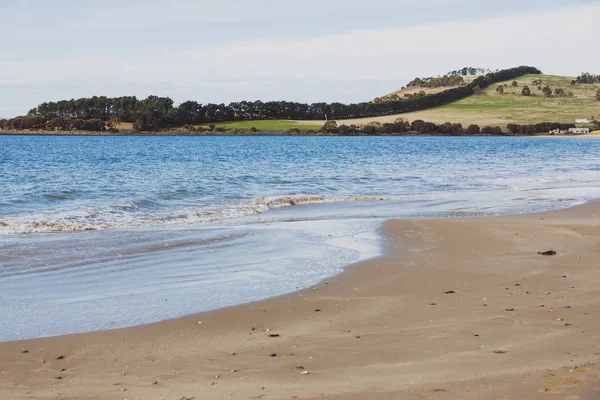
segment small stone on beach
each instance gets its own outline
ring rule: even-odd
[[[538,253],[539,255],[548,256],[553,256],[557,254],[556,251],[552,250],[547,250],[549,251],[539,252]]]

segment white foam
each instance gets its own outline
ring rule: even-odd
[[[0,326],[0,341],[49,336],[138,325],[262,299],[287,293],[316,284],[321,280],[341,272],[346,265],[381,254],[381,243],[377,233],[381,221],[363,220],[308,221],[262,224],[205,229],[191,227],[176,229],[140,229],[55,235],[31,235],[0,239],[15,256],[6,258],[3,265],[14,271],[10,264],[24,261],[17,255],[25,253],[33,266],[24,274],[0,274],[0,306],[3,322]],[[72,264],[71,260],[84,260],[85,264]],[[166,251],[161,249],[161,244],[168,244]],[[218,237],[224,240],[206,240]]]
[[[325,204],[339,202],[366,201],[382,201],[390,198],[371,196],[345,196],[295,195],[291,196],[270,196],[253,199],[236,204],[232,204],[194,208],[184,208],[163,210],[151,208],[145,209],[153,204],[144,200],[134,200],[121,204],[98,209],[97,208],[60,211],[43,214],[34,213],[3,217],[0,221],[0,234],[15,234],[53,232],[84,231],[166,225],[172,224],[212,222],[226,219],[230,219],[259,214],[278,208],[312,204]]]

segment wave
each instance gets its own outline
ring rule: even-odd
[[[167,209],[159,207],[157,203],[147,199],[133,200],[121,204],[95,208],[79,209],[71,211],[61,211],[44,214],[29,214],[4,217],[0,222],[0,235],[83,231],[156,226],[161,225],[210,222],[247,216],[261,214],[273,209],[302,205],[357,201],[376,201],[391,200],[391,198],[376,196],[331,196],[309,195],[291,195],[287,196],[269,196],[252,199],[236,204],[195,208],[183,208]]]

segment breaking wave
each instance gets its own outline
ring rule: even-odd
[[[229,219],[264,213],[273,209],[302,205],[355,201],[377,201],[390,200],[390,198],[375,196],[346,197],[340,196],[296,195],[290,196],[269,196],[248,200],[238,204],[192,208],[165,209],[160,207],[157,203],[146,199],[129,201],[122,204],[112,205],[102,208],[81,209],[70,211],[60,211],[44,214],[28,214],[4,217],[0,222],[0,235],[39,233],[49,232],[84,231],[178,224],[191,224]]]

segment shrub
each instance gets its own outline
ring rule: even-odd
[[[337,122],[333,120],[328,120],[330,121],[326,121],[324,125],[321,127],[321,131],[327,133],[338,133],[338,129]]]
[[[553,92],[551,88],[549,86],[545,86],[542,91],[545,97],[551,97]]]
[[[105,130],[105,122],[99,119],[87,119],[89,120],[84,120],[82,121],[80,129],[88,131],[101,131]]]
[[[467,136],[468,135],[479,135],[481,132],[481,130],[479,126],[475,124],[470,124],[466,131]]]
[[[486,135],[500,135],[503,133],[501,128],[497,126],[492,127],[488,126],[486,126],[481,130],[481,134]]]

